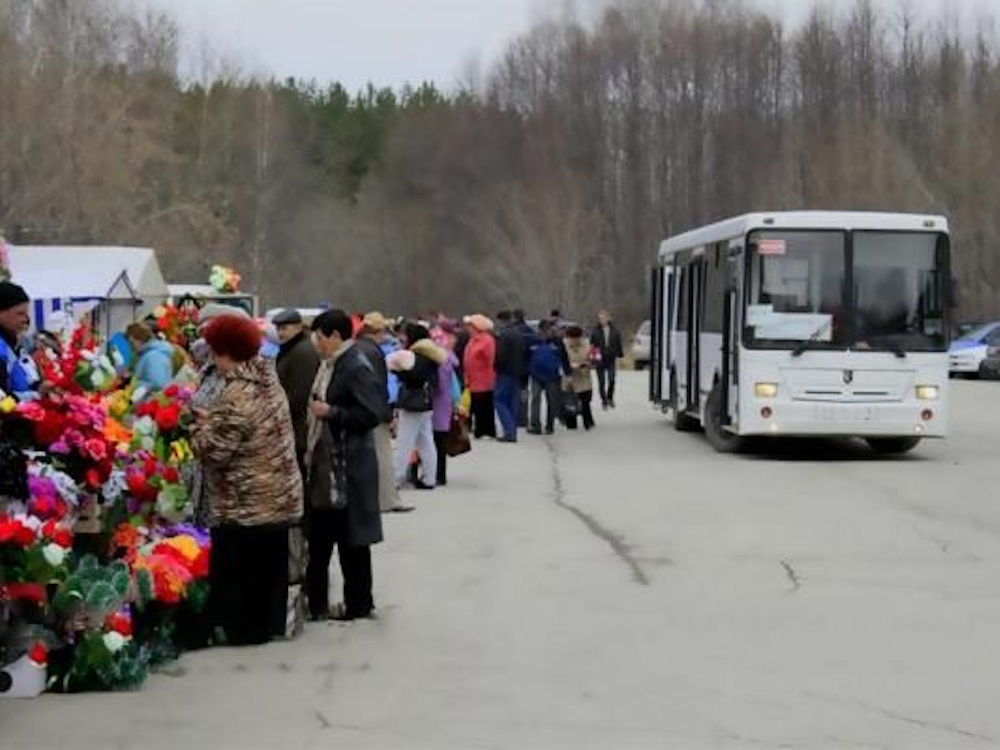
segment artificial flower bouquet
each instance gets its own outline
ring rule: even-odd
[[[179,306],[168,304],[157,306],[153,312],[157,330],[172,344],[186,349],[198,336],[197,332],[199,313],[197,306],[190,304]]]
[[[133,639],[131,608],[128,602],[133,598],[135,589],[127,562],[119,560],[102,565],[96,556],[89,555],[82,558],[74,571],[61,586],[53,598],[52,605],[62,624],[64,645],[52,653],[50,664],[50,688],[58,692],[76,692],[88,690],[128,690],[138,688],[144,681],[148,672],[148,658],[144,646]]]
[[[209,282],[216,292],[222,294],[230,294],[237,293],[242,279],[240,275],[234,269],[221,265],[213,265],[210,272]]]
[[[36,354],[35,360],[41,375],[49,390],[73,394],[96,393],[105,393],[114,389],[119,383],[118,372],[110,356],[103,351],[92,329],[84,324],[77,327],[59,352],[54,352],[48,349],[41,349]]]

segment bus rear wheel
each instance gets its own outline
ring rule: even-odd
[[[716,451],[722,453],[737,453],[743,451],[746,446],[746,439],[730,432],[724,428],[721,404],[721,386],[717,383],[709,395],[706,405],[705,425],[704,425],[706,437]]]
[[[915,437],[896,437],[892,438],[866,438],[866,441],[873,452],[882,455],[901,455],[910,452],[919,445],[922,439]]]

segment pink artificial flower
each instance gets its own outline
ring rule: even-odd
[[[86,441],[84,446],[86,454],[95,461],[103,461],[107,456],[107,444],[102,440],[95,438],[91,438]]]

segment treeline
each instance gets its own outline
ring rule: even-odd
[[[430,84],[398,92],[371,87],[362,93],[293,81],[256,81],[218,67],[191,81],[178,76],[179,29],[166,15],[134,16],[107,0],[0,0],[0,225],[13,242],[136,244],[156,246],[170,279],[200,281],[214,261],[235,264],[270,303],[330,303],[403,312],[484,309],[519,304],[540,312],[556,305],[578,318],[605,304],[632,322],[645,314],[646,273],[660,238],[731,214],[760,209],[822,208],[933,211],[952,218],[964,317],[1000,316],[1000,189],[1000,56],[989,23],[970,36],[938,18],[919,18],[905,8],[881,16],[867,0],[838,15],[819,8],[796,30],[737,1],[636,0],[614,4],[588,25],[569,18],[539,25],[513,43],[485,78],[446,94]]]

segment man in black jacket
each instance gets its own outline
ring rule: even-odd
[[[338,620],[352,620],[371,616],[374,610],[370,545],[383,541],[379,494],[379,471],[373,431],[384,421],[386,395],[375,369],[352,339],[353,326],[350,317],[343,310],[326,311],[316,318],[312,326],[315,345],[323,360],[314,383],[307,439],[307,453],[310,476],[306,517],[309,536],[309,557],[307,585],[311,615],[315,620],[329,616]],[[333,545],[337,545],[344,582],[344,603],[333,608],[328,608],[328,568]]]
[[[528,421],[530,382],[530,351],[535,342],[536,335],[534,329],[526,322],[524,310],[516,308],[513,312],[513,328],[521,335],[522,345],[522,368],[519,379],[518,427],[528,427]]]
[[[610,313],[606,310],[601,310],[598,315],[598,325],[594,328],[591,338],[591,344],[596,348],[600,355],[600,361],[597,365],[597,370],[600,394],[603,409],[615,408],[615,397],[617,366],[618,360],[624,356],[622,338],[620,333],[613,323]]]
[[[495,407],[504,432],[501,442],[513,443],[517,441],[517,431],[519,419],[521,382],[525,368],[525,345],[524,336],[513,320],[512,312],[504,311],[496,315],[500,325],[495,363],[497,378],[495,389]]]
[[[271,319],[276,328],[280,347],[276,362],[277,374],[288,399],[295,437],[296,452],[305,479],[305,460],[308,411],[313,384],[320,362],[319,356],[304,328],[302,317],[298,310],[288,309],[280,312]]]

